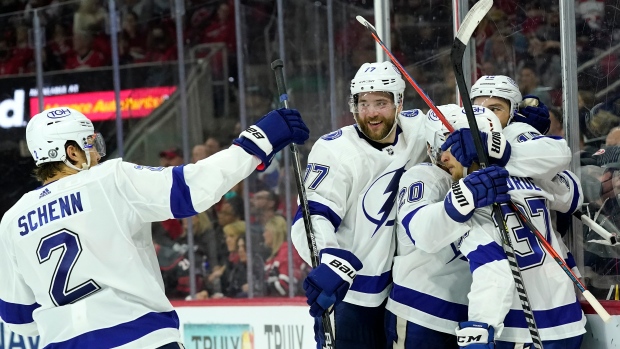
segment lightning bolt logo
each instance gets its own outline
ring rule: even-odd
[[[385,226],[394,226],[394,219],[388,220],[393,208],[399,188],[399,181],[405,171],[403,167],[387,173],[376,179],[364,195],[362,208],[365,215],[368,220],[376,225],[376,227],[372,235],[373,237],[383,225],[385,222]],[[381,192],[382,196],[386,198],[377,213],[372,212],[368,212],[366,203],[367,196],[370,194],[369,200],[380,200],[380,198],[375,197],[372,193],[374,188],[379,186],[386,181],[386,176],[391,176],[391,178],[383,191]],[[369,207],[374,207],[374,204],[369,203]]]

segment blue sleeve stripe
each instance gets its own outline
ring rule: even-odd
[[[116,325],[111,327],[99,329],[81,334],[68,340],[49,344],[43,349],[79,349],[83,348],[96,349],[105,349],[118,347],[132,342],[152,332],[166,328],[179,328],[179,319],[175,311],[159,313],[154,312],[148,313],[134,320]]]
[[[332,209],[325,205],[314,201],[308,201],[308,205],[309,209],[311,215],[317,215],[325,217],[334,227],[336,232],[342,220]],[[298,206],[296,214],[294,218],[293,223],[294,224],[300,219],[302,219],[302,215],[301,206]]]
[[[571,252],[567,252],[567,257],[565,260],[566,263],[569,268],[572,269],[576,267],[576,262]]]
[[[189,187],[186,182],[183,171],[184,166],[175,166],[172,171],[173,181],[170,196],[170,204],[172,213],[175,218],[184,218],[193,216],[197,214],[193,206]]]
[[[402,221],[402,225],[404,226],[406,234],[411,240],[415,245],[415,241],[412,237],[409,227],[410,222],[413,217],[419,210],[428,205],[423,205],[406,214]]]
[[[390,294],[390,298],[395,301],[411,308],[416,309],[430,315],[443,319],[458,322],[467,321],[468,317],[468,306],[465,304],[461,304],[452,302],[424,293],[400,285],[394,284]]]
[[[351,285],[350,289],[358,292],[370,294],[377,294],[382,292],[392,281],[392,276],[391,271],[387,271],[382,274],[378,276],[357,275],[354,280],[352,285]]]
[[[469,261],[471,274],[478,268],[486,264],[496,261],[507,259],[506,255],[504,251],[500,245],[495,242],[492,242],[486,245],[482,245],[478,246],[475,250],[471,252],[466,256]]]
[[[16,325],[33,323],[34,322],[32,314],[36,309],[40,307],[40,304],[36,303],[29,305],[18,304],[4,301],[0,299],[0,318],[5,322],[11,324],[16,324]]]
[[[572,214],[577,208],[578,202],[580,197],[579,188],[579,187],[573,177],[567,171],[563,171],[564,174],[570,179],[573,184],[574,190],[574,194],[572,199],[570,208],[568,212],[568,213]]]
[[[535,310],[533,311],[536,324],[539,329],[544,328],[551,328],[581,321],[583,314],[579,301],[575,301],[575,302],[554,308],[545,310]],[[504,320],[505,327],[521,328],[526,329],[527,325],[524,314],[522,310],[511,309]]]
[[[544,136],[540,135],[542,136],[537,136],[531,139],[534,140],[542,138],[550,138],[556,140],[562,140],[565,138],[558,136],[548,136],[546,135]]]

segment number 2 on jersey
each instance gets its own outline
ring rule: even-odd
[[[515,213],[510,210],[507,204],[502,204],[502,209],[506,223],[510,233],[518,264],[522,270],[529,269],[541,265],[546,255],[542,247],[534,235],[518,218]],[[517,204],[520,210],[530,217],[533,223],[540,227],[541,218],[543,219],[545,228],[542,232],[546,239],[550,239],[549,215],[544,198],[540,197],[530,197],[524,199],[527,208],[520,204]]]
[[[82,251],[82,247],[78,235],[66,229],[62,229],[47,236],[42,238],[37,249],[37,255],[40,264],[48,262],[52,256],[54,251],[60,250],[60,255],[53,274],[49,291],[49,295],[56,306],[66,305],[88,296],[102,288],[94,280],[90,279],[81,284],[69,289],[69,278],[78,259]]]

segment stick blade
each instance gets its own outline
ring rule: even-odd
[[[362,16],[361,15],[357,15],[359,16],[356,16],[357,21],[359,22],[376,35],[377,35],[376,28]]]
[[[469,10],[460,27],[457,33],[456,38],[463,43],[467,43],[471,37],[474,31],[483,18],[484,18],[489,11],[493,5],[493,0],[480,0]]]

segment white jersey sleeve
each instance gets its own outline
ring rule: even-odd
[[[160,221],[172,218],[182,218],[189,217],[206,210],[214,204],[218,202],[227,191],[250,174],[260,162],[258,158],[246,153],[242,148],[232,145],[229,149],[219,152],[208,158],[199,161],[195,164],[165,168],[159,167],[149,167],[122,162],[115,173],[117,185],[137,214],[144,222]]]
[[[397,220],[398,230],[406,233],[406,237],[398,233],[399,244],[404,246],[413,245],[428,253],[434,253],[449,245],[471,229],[471,220],[461,223],[452,220],[445,210],[444,205],[444,198],[451,185],[451,177],[443,170],[428,163],[421,163],[411,168],[402,176],[399,186]]]
[[[505,168],[507,169],[511,176],[524,177],[528,177],[536,179],[547,179],[551,180],[557,173],[567,169],[572,157],[571,153],[566,140],[559,138],[541,135],[531,126],[524,123],[516,122],[508,125],[502,132],[511,146],[511,157]]]

